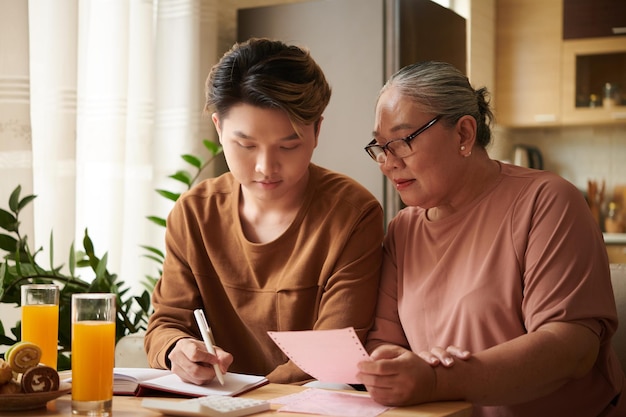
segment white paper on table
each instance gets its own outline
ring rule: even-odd
[[[352,384],[361,383],[355,378],[359,371],[357,364],[362,361],[370,359],[353,327],[349,328],[325,330],[270,332],[268,334],[287,356],[301,369],[319,381]]]

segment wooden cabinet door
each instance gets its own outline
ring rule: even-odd
[[[567,125],[620,124],[626,123],[626,93],[623,89],[626,85],[626,36],[621,36],[567,40],[563,42],[562,55],[562,76],[563,82],[561,112],[562,123]],[[598,97],[602,98],[602,88],[605,82],[615,83],[620,87],[619,92],[620,97],[616,104],[605,107],[600,104],[598,107],[589,107],[587,99],[592,93]],[[586,62],[591,63],[596,59],[596,65],[580,65],[579,59],[583,59],[582,63]]]
[[[563,5],[561,0],[496,0],[496,84],[494,102],[496,123],[503,126],[518,127],[550,125],[560,124],[561,68],[562,18]]]
[[[583,38],[606,37],[626,34],[626,1],[622,0],[564,0],[563,21],[563,39],[578,39]]]

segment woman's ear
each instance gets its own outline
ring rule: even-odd
[[[460,142],[459,147],[460,149],[464,149],[463,156],[468,152],[472,153],[471,152],[475,142],[476,138],[477,124],[475,119],[471,116],[465,115],[458,120],[457,125],[457,130],[459,137]]]
[[[217,113],[215,112],[216,113],[212,113],[211,117],[215,127],[216,131],[218,135],[218,139],[221,144],[221,135],[222,137],[221,130],[221,125],[219,117]]]

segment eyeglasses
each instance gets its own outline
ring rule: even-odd
[[[384,145],[380,145],[376,143],[376,139],[373,139],[364,149],[374,161],[381,164],[386,162],[387,157],[387,153],[391,153],[394,157],[403,158],[407,157],[415,153],[409,143],[419,135],[435,124],[442,116],[437,116],[423,126],[417,129],[416,131],[404,138],[390,141]]]

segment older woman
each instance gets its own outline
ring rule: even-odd
[[[474,416],[625,416],[624,376],[610,342],[618,323],[603,238],[580,191],[556,174],[501,163],[489,158],[486,148],[491,139],[490,124],[492,117],[484,89],[474,90],[464,75],[447,63],[423,62],[400,69],[384,86],[377,101],[374,138],[365,149],[396,188],[407,207],[391,221],[384,243],[383,269],[375,326],[366,343],[373,360],[361,363],[360,378],[376,401],[391,405],[407,405],[436,400],[463,399],[475,404]]]

